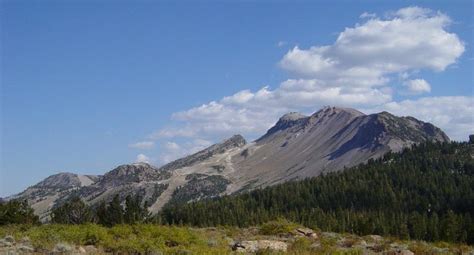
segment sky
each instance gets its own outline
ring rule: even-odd
[[[474,131],[473,20],[472,1],[291,1],[102,1],[0,0],[1,49],[0,82],[0,197],[17,193],[50,175],[61,172],[88,174],[102,174],[121,164],[136,162],[147,162],[158,166],[184,155],[197,151],[234,134],[241,134],[249,140],[258,138],[285,113],[295,111],[310,114],[327,105],[352,107],[369,114],[385,110],[400,116],[412,116],[439,126],[454,140],[466,140]]]

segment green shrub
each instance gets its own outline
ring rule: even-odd
[[[297,238],[292,244],[290,247],[290,251],[294,252],[298,254],[304,252],[310,252],[311,248],[311,242],[308,238],[302,237],[301,238]]]
[[[260,230],[261,234],[268,235],[276,235],[287,234],[295,230],[299,225],[295,223],[289,221],[283,218],[278,218],[277,220],[271,221],[263,224],[260,228]]]

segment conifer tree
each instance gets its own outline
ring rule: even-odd
[[[82,224],[94,221],[93,220],[93,215],[92,211],[89,206],[87,206],[79,197],[75,196],[70,199],[60,206],[53,209],[51,216],[53,223],[68,224]]]
[[[39,216],[35,215],[33,210],[28,204],[26,200],[11,200],[7,202],[0,202],[0,225],[17,224],[39,224]]]

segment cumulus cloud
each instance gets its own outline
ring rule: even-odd
[[[152,141],[141,141],[143,142],[139,142],[130,144],[129,145],[130,148],[141,149],[150,149],[154,147],[155,145],[156,144]]]
[[[137,163],[150,163],[150,158],[147,156],[143,154],[138,154],[135,161]]]
[[[334,44],[322,46],[314,46],[307,49],[294,48],[287,53],[280,62],[281,67],[300,77],[305,77],[323,79],[330,85],[366,87],[382,86],[390,80],[390,74],[399,73],[416,69],[427,69],[437,71],[443,71],[448,65],[453,64],[456,60],[465,50],[463,42],[453,33],[449,33],[446,29],[451,22],[450,18],[445,14],[418,7],[410,7],[397,10],[388,19],[371,18],[364,23],[351,28],[347,28],[340,33]]]
[[[172,141],[168,141],[163,144],[162,148],[163,150],[160,156],[160,162],[164,164],[181,157],[194,153],[203,149],[210,146],[212,142],[202,139],[194,139],[192,140],[181,144],[181,145],[177,143]]]
[[[209,145],[211,141],[216,141],[238,133],[242,134],[248,138],[254,138],[261,135],[285,113],[292,111],[311,113],[325,105],[335,105],[365,109],[369,111],[386,110],[395,114],[411,115],[439,126],[447,131],[448,135],[455,139],[462,139],[467,133],[472,132],[472,97],[427,97],[414,100],[393,101],[393,94],[401,87],[406,93],[415,94],[431,92],[431,85],[422,78],[410,79],[412,75],[427,71],[442,72],[450,65],[454,64],[464,51],[464,44],[457,35],[448,31],[451,20],[446,14],[419,7],[408,7],[390,13],[382,18],[374,14],[362,13],[363,23],[344,29],[338,36],[334,43],[329,45],[317,45],[304,49],[297,46],[288,51],[279,62],[279,66],[290,74],[290,78],[282,82],[275,88],[264,86],[258,90],[241,90],[234,94],[172,115],[173,124],[168,127],[158,130],[148,137],[153,140],[169,140],[162,145],[164,152],[160,161],[165,162],[190,153]],[[175,142],[179,137],[184,137],[192,142]],[[196,145],[198,139],[204,139],[205,143]],[[456,112],[456,108],[464,109]]]
[[[408,80],[403,83],[407,90],[406,93],[415,95],[418,94],[426,93],[431,91],[431,87],[429,83],[423,79],[415,79],[411,80]]]

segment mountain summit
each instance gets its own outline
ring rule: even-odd
[[[386,112],[367,115],[350,108],[326,107],[308,117],[298,114],[285,115],[263,136],[256,141],[254,148],[250,147],[245,159],[236,159],[240,175],[237,181],[242,186],[251,183],[253,187],[262,187],[290,180],[316,176],[324,172],[336,171],[362,163],[371,158],[377,158],[390,151],[398,151],[413,144],[425,141],[435,141],[446,142],[450,140],[439,128],[411,117],[398,117]]]
[[[328,106],[309,116],[294,112],[283,115],[263,136],[251,143],[247,143],[241,135],[235,135],[228,139],[193,154],[171,162],[159,168],[146,164],[133,164],[120,166],[101,176],[82,176],[71,174],[62,174],[50,177],[14,197],[27,198],[44,221],[48,221],[47,214],[52,207],[68,198],[72,194],[80,195],[86,202],[93,205],[103,201],[107,201],[117,194],[123,200],[127,194],[140,194],[143,198],[143,203],[147,202],[150,211],[156,214],[165,204],[191,201],[250,190],[288,181],[317,176],[323,173],[337,171],[365,162],[370,159],[380,157],[390,151],[399,151],[406,147],[426,141],[446,142],[450,140],[443,131],[431,124],[409,117],[398,117],[387,112],[367,115],[354,109]]]

